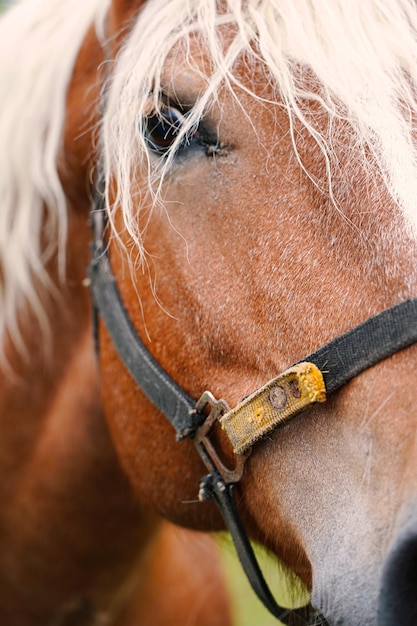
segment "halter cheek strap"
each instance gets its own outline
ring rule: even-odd
[[[104,241],[105,213],[102,197],[98,195],[92,212],[93,230],[92,258],[88,269],[96,312],[102,316],[114,344],[131,376],[153,404],[164,414],[174,427],[178,441],[190,436],[209,473],[201,482],[199,499],[213,498],[218,506],[234,542],[240,561],[255,592],[268,610],[284,624],[299,626],[326,624],[325,618],[310,605],[304,608],[290,611],[279,606],[274,599],[262,574],[236,508],[233,485],[242,477],[245,461],[253,444],[278,425],[284,423],[315,403],[325,401],[328,395],[368,368],[417,341],[417,299],[407,300],[373,317],[327,344],[261,387],[231,410],[224,400],[216,400],[210,392],[205,392],[197,403],[162,369],[139,338],[121,300]],[[219,421],[230,438],[236,454],[236,467],[231,470],[223,465],[210,441],[210,433],[213,425]]]

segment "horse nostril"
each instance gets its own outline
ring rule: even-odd
[[[396,540],[390,552],[383,571],[382,583],[378,611],[378,626],[416,626],[417,622],[417,523],[415,519],[408,522]]]

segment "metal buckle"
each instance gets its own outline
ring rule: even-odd
[[[210,391],[205,391],[197,403],[195,409],[198,414],[202,415],[208,405],[212,409],[202,425],[196,431],[193,440],[197,450],[205,465],[210,472],[217,471],[221,476],[226,484],[236,483],[240,481],[243,475],[246,460],[251,452],[251,448],[243,454],[236,455],[236,462],[234,470],[226,467],[219,457],[209,437],[211,431],[215,423],[226,413],[230,411],[230,408],[224,400],[217,400]]]

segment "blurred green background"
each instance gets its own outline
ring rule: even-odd
[[[278,626],[279,622],[266,610],[254,594],[237,558],[230,538],[225,534],[220,536],[219,543],[224,564],[228,586],[231,592],[234,614],[235,626]],[[279,604],[291,607],[305,605],[309,600],[309,596],[298,580],[290,573],[285,571],[284,567],[262,547],[255,545],[255,551],[260,563],[261,568],[274,596]]]

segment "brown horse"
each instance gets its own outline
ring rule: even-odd
[[[94,195],[106,210],[105,239],[120,296],[137,334],[162,368],[195,401],[207,388],[233,405],[306,355],[385,309],[417,295],[416,195],[417,159],[414,140],[417,76],[417,9],[411,0],[296,0],[290,3],[280,0],[26,0],[11,8],[0,21],[0,189],[1,407],[0,622],[6,626],[110,624],[225,626],[232,623],[216,554],[209,537],[195,531],[216,531],[224,525],[212,501],[198,502],[200,480],[206,471],[191,440],[176,442],[174,429],[134,381],[102,321],[94,333],[89,281],[90,207]],[[312,590],[312,601],[331,624],[349,626],[416,625],[417,544],[416,347],[412,345],[386,358],[379,357],[327,399],[257,441],[236,489],[239,511],[246,531],[280,557]],[[214,429],[213,444],[230,467],[236,462],[226,431]],[[249,399],[250,424],[257,418]],[[332,368],[324,363],[324,379]]]

